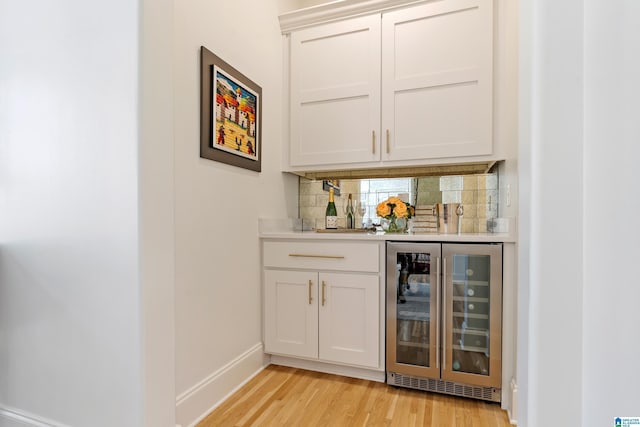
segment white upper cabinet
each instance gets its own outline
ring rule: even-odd
[[[492,2],[487,0],[446,0],[382,14],[382,128],[385,135],[385,149],[382,160],[403,160],[488,155],[492,154],[492,75],[493,17]]]
[[[370,9],[367,14],[291,31],[288,41],[289,148],[285,161],[289,171],[300,171],[393,167],[480,160],[500,160],[493,141],[493,92],[494,0],[441,0],[404,7],[398,1],[376,13]]]
[[[290,45],[291,62],[290,71],[291,108],[290,117],[290,163],[297,166],[368,161],[379,161],[380,155],[372,132],[380,127],[380,15],[372,15],[297,31],[291,34]]]

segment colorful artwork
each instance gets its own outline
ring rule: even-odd
[[[261,155],[262,149],[261,126],[261,104],[262,88],[242,73],[201,45],[200,102],[200,157],[261,173]]]
[[[214,66],[213,74],[214,84],[214,104],[212,121],[215,125],[212,144],[212,148],[229,152],[233,154],[254,160],[258,160],[258,146],[260,142],[257,137],[258,121],[258,114],[257,107],[259,103],[258,95],[237,79],[217,66]]]

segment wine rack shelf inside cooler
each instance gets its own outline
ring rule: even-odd
[[[490,315],[486,314],[470,313],[466,312],[453,312],[453,316],[456,317],[472,319],[479,319],[488,320]]]
[[[453,349],[456,350],[467,351],[479,353],[483,353],[484,354],[488,352],[488,349],[485,347],[481,347],[465,346],[461,344],[457,345],[453,345]]]
[[[452,332],[454,337],[454,342],[459,344],[452,347],[457,350],[485,353],[488,357],[489,351],[489,329],[459,328],[453,328]]]
[[[477,297],[459,296],[455,296],[451,299],[454,301],[460,302],[477,303],[487,303],[489,302],[489,298],[483,297]]]
[[[469,280],[453,279],[453,284],[456,285],[480,286],[489,286],[489,282],[484,280]]]
[[[398,345],[400,346],[407,347],[420,348],[424,349],[429,347],[429,342],[423,342],[403,341],[398,341]]]

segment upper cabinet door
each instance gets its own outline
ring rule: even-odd
[[[493,0],[446,0],[382,14],[382,130],[384,139],[382,160],[408,160],[483,155],[492,155],[492,104]]]
[[[380,113],[380,14],[322,25],[293,32],[290,41],[290,165],[297,166],[366,162],[380,159],[379,141]]]

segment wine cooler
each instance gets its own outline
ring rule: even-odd
[[[387,242],[387,318],[386,367],[388,384],[499,402],[501,397],[502,244],[417,243]]]

